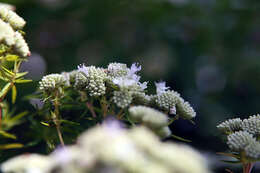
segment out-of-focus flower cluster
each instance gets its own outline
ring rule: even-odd
[[[33,154],[25,154],[11,159],[2,164],[1,168],[4,173],[30,173],[34,172],[41,173],[89,173],[93,172],[98,173],[107,173],[111,172],[116,173],[196,173],[208,173],[210,172],[204,159],[198,152],[187,146],[170,143],[163,143],[147,129],[143,127],[136,127],[130,130],[123,129],[116,121],[110,121],[91,129],[80,136],[76,145],[57,149],[53,153],[48,156]]]
[[[240,118],[230,119],[223,122],[217,126],[218,129],[227,136],[227,144],[232,152],[235,152],[234,156],[242,162],[254,162],[260,159],[260,141],[259,143],[260,135],[260,115],[254,115],[252,116],[251,116],[247,119],[241,120]]]
[[[19,16],[13,11],[12,10],[12,6],[6,5],[1,5],[0,3],[0,44],[1,56],[7,54],[16,54],[22,57],[26,57],[30,56],[30,51],[28,46],[23,36],[23,34],[22,30],[26,23],[23,18]]]
[[[106,114],[113,115],[117,115],[117,119],[125,120],[131,123],[140,124],[144,124],[162,137],[167,137],[171,135],[171,132],[168,126],[173,118],[179,117],[190,120],[196,116],[195,112],[188,102],[184,101],[180,94],[166,86],[166,82],[161,82],[155,83],[156,89],[156,94],[148,94],[147,87],[149,82],[141,82],[141,76],[137,73],[141,70],[141,66],[136,63],[132,64],[129,69],[126,64],[118,63],[110,63],[106,68],[91,66],[79,65],[77,70],[74,70],[70,72],[64,72],[60,74],[52,74],[44,76],[39,83],[39,89],[42,91],[44,100],[53,99],[57,99],[57,92],[61,100],[73,92],[78,94],[78,98],[74,96],[72,99],[87,103],[88,106],[92,106],[93,110],[91,110],[94,115],[95,110],[102,109],[102,110],[96,113],[104,118]]]

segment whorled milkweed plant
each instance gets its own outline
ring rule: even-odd
[[[243,165],[243,173],[250,173],[254,165],[254,163],[260,160],[260,115],[253,115],[246,119],[242,120],[240,118],[230,119],[223,122],[218,125],[217,128],[226,136],[227,142],[226,142],[231,152],[232,153],[220,153],[225,155],[230,156],[236,159],[233,163],[242,163]]]

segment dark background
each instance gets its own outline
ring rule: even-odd
[[[259,102],[260,88],[260,18],[260,0],[123,0],[8,0],[0,2],[8,2],[17,6],[17,13],[27,21],[26,29],[26,38],[33,54],[23,68],[31,73],[27,76],[37,81],[45,74],[76,69],[78,64],[106,66],[109,62],[121,62],[129,64],[139,62],[143,67],[142,72],[143,80],[155,81],[164,80],[175,90],[181,93],[184,98],[189,101],[197,112],[196,125],[181,120],[172,127],[173,133],[192,140],[191,145],[200,151],[208,157],[213,169],[217,172],[224,172],[223,168],[230,167],[218,161],[216,152],[225,151],[227,148],[216,128],[218,123],[232,117],[246,117],[260,112]],[[37,82],[21,87],[25,90],[19,96],[27,94],[36,90]]]

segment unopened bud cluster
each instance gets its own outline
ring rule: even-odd
[[[230,119],[219,124],[217,127],[223,134],[227,135],[227,144],[232,152],[236,152],[237,154],[241,156],[241,160],[250,162],[253,161],[260,159],[260,144],[259,140],[260,134],[260,115],[253,115],[246,119],[242,120],[240,118]]]
[[[20,172],[27,173],[37,172],[54,173],[102,173],[106,172],[117,173],[195,173],[210,173],[204,158],[196,151],[188,146],[171,143],[163,143],[147,129],[143,127],[136,127],[129,130],[123,129],[114,122],[110,122],[91,129],[81,135],[78,140],[77,144],[68,147],[60,148],[56,150],[48,156],[34,154],[30,154],[18,156],[7,161],[0,166],[3,173],[7,173],[12,172],[16,173]]]
[[[22,57],[26,57],[30,56],[30,51],[28,46],[22,34],[22,30],[26,23],[23,18],[19,16],[13,11],[12,11],[10,7],[6,6],[0,4],[0,44],[7,46],[7,47],[9,51],[3,53],[9,53],[16,54]]]

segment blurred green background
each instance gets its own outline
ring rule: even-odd
[[[104,66],[115,61],[130,64],[138,61],[142,66],[143,80],[156,81],[165,80],[175,90],[181,93],[183,97],[191,103],[197,112],[196,122],[195,126],[185,121],[181,121],[171,128],[175,133],[193,141],[190,145],[200,150],[213,160],[213,168],[220,173],[226,165],[216,162],[215,152],[224,151],[228,149],[220,137],[215,126],[220,122],[231,117],[245,117],[260,112],[259,102],[260,90],[260,12],[260,1],[255,0],[135,0],[6,0],[0,2],[6,2],[17,6],[17,13],[27,21],[26,30],[26,38],[33,54],[23,68],[31,73],[29,77],[37,81],[45,74],[73,70],[80,64]],[[36,84],[24,86],[26,92],[33,92],[36,88]]]

